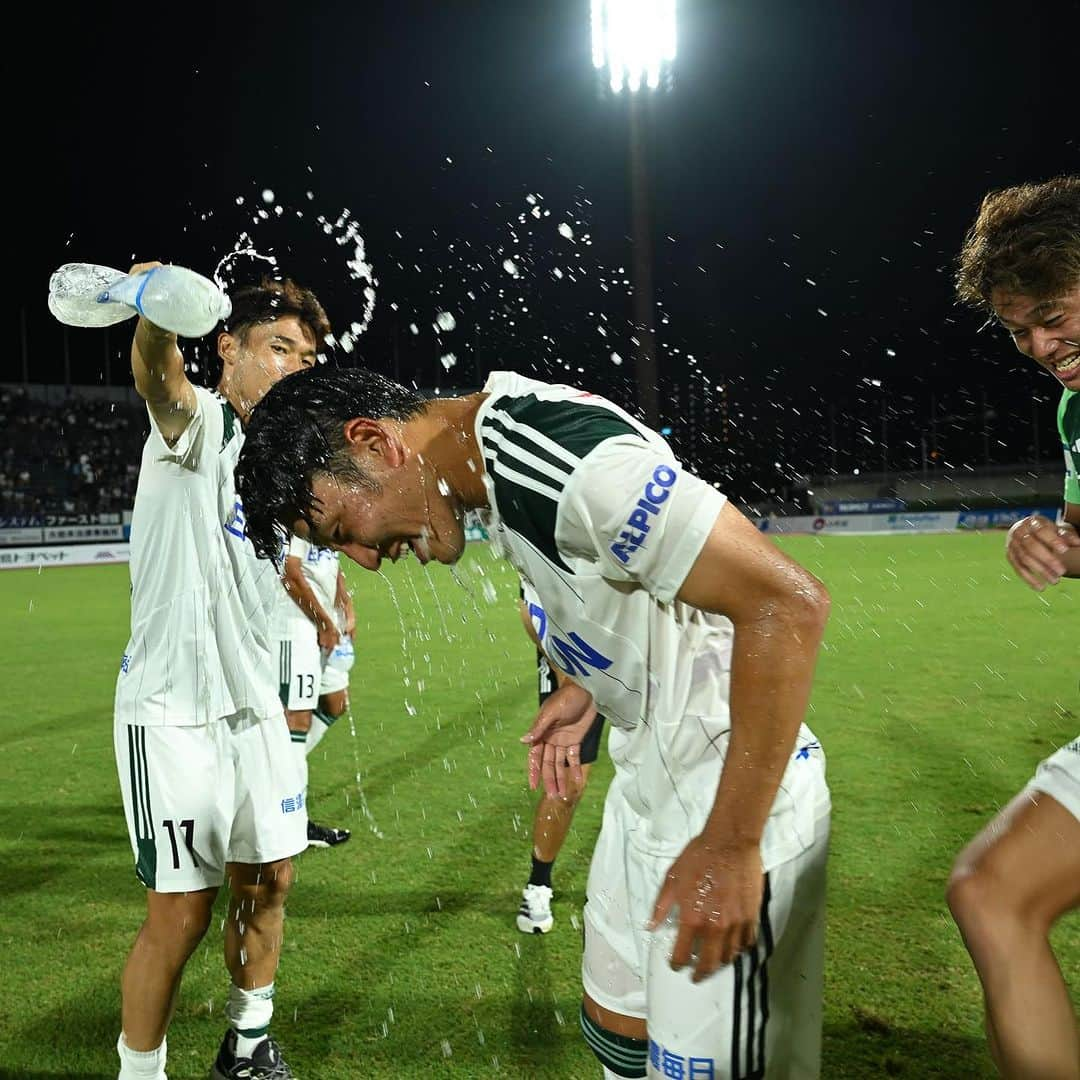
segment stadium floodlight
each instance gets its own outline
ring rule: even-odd
[[[651,89],[659,89],[663,77],[669,76],[676,56],[676,0],[592,0],[591,7],[593,65],[599,71],[607,70],[610,87],[613,93],[619,93],[624,87],[633,94],[644,85]]]

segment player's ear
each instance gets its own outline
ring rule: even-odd
[[[354,418],[345,422],[343,433],[347,444],[362,457],[370,455],[381,460],[390,468],[398,468],[405,459],[404,447],[396,431],[389,425],[367,418]]]
[[[235,363],[238,343],[235,335],[231,333],[222,331],[218,336],[217,341],[217,349],[218,355],[222,361],[224,367],[229,367]]]

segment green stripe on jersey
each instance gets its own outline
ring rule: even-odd
[[[1064,389],[1058,409],[1058,427],[1065,458],[1066,471],[1064,497],[1066,502],[1080,505],[1080,392]]]
[[[582,400],[551,401],[538,399],[534,393],[517,398],[500,398],[494,406],[497,411],[507,414],[515,421],[533,428],[580,459],[584,457],[606,439],[627,434],[642,437],[635,427],[597,399],[583,395]]]
[[[558,505],[567,481],[580,461],[605,440],[626,434],[643,437],[638,430],[599,399],[550,401],[538,399],[534,393],[516,397],[499,397],[492,405],[481,423],[485,467],[494,485],[498,513],[506,525],[527,540],[555,565],[567,570],[556,548],[555,531]]]
[[[237,414],[231,405],[228,401],[222,401],[223,419],[223,435],[222,444],[219,452],[224,450],[234,436],[238,419]]]

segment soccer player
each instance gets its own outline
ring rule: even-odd
[[[948,884],[948,901],[983,986],[990,1053],[1006,1078],[1080,1079],[1080,1039],[1069,993],[1049,942],[1050,929],[1066,912],[1080,908],[1080,737],[1041,762],[1032,780],[958,856]],[[1058,525],[1037,514],[1022,520],[1010,529],[1005,555],[1017,574],[1036,591],[1080,575],[1080,484],[1077,477],[1080,460],[1080,177],[1072,176],[988,193],[962,247],[957,285],[960,299],[995,316],[1019,350],[1062,385],[1058,421],[1066,462],[1063,521]],[[1076,673],[1079,666],[1076,633],[1056,641],[1062,661]]]
[[[539,596],[538,633],[548,656],[572,679],[550,696],[527,736],[531,779],[542,777],[548,794],[565,794],[579,767],[581,742],[600,708],[612,726],[608,747],[616,769],[590,871],[585,919],[583,1031],[608,1076],[817,1077],[820,1069],[823,919],[829,804],[821,746],[802,723],[829,605],[825,587],[770,542],[717,490],[681,467],[662,438],[601,397],[507,373],[494,373],[478,395],[429,401],[368,371],[313,371],[282,380],[255,410],[236,477],[249,508],[248,533],[261,555],[276,555],[283,530],[338,549],[369,571],[411,549],[422,563],[457,561],[464,549],[463,514],[486,508],[494,541]]]
[[[146,915],[122,975],[122,1032],[119,1038],[120,1080],[164,1080],[167,1036],[185,964],[208,928],[216,895],[227,878],[230,898],[223,945],[231,982],[226,1013],[230,1024],[211,1072],[212,1080],[286,1080],[293,1075],[267,1031],[283,931],[283,906],[292,876],[290,859],[307,845],[302,778],[289,742],[269,640],[269,610],[281,588],[274,566],[258,559],[244,534],[244,510],[235,492],[234,469],[252,408],[276,380],[313,364],[329,324],[315,296],[291,282],[267,282],[234,293],[232,314],[215,343],[222,370],[216,393],[189,383],[176,337],[139,318],[130,355],[135,386],[148,405],[151,430],[144,448],[131,528],[131,635],[125,650],[116,689],[114,739],[124,806],[138,877],[146,888]],[[159,264],[140,264],[133,274]]]
[[[351,659],[355,619],[351,597],[340,569],[339,554],[331,549],[318,548],[293,535],[285,554],[281,588],[271,622],[273,655],[278,658],[280,696],[306,791],[308,770],[307,756],[348,706],[348,667],[332,659],[339,654]],[[307,831],[308,845],[325,848],[339,845],[350,839],[350,830],[317,824],[308,818]]]
[[[582,741],[579,760],[581,769],[580,784],[572,776],[565,795],[553,795],[543,792],[534,812],[532,863],[529,879],[523,890],[516,925],[523,933],[548,933],[553,925],[551,902],[553,896],[552,869],[570,828],[576,806],[584,792],[592,765],[597,758],[605,719],[599,713]],[[523,580],[520,608],[523,624],[537,651],[539,704],[541,708],[554,691],[567,680],[567,676],[551,664],[542,647],[533,620],[542,621],[543,609],[532,587]]]

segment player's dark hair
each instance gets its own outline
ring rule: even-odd
[[[242,288],[231,294],[232,312],[223,325],[224,330],[243,339],[253,326],[271,322],[284,317],[294,316],[311,330],[315,339],[316,349],[321,351],[331,328],[327,315],[314,293],[287,278],[282,280],[264,277],[258,285]]]
[[[222,324],[222,330],[236,336],[243,342],[252,327],[286,317],[293,316],[310,329],[315,340],[316,351],[322,350],[331,326],[325,311],[313,292],[288,279],[277,280],[266,276],[257,285],[247,286],[230,293],[232,308],[231,314]],[[222,363],[217,351],[216,340],[218,331],[208,340],[203,360],[207,385],[216,385],[221,379]]]
[[[322,366],[290,375],[278,382],[254,409],[245,430],[245,440],[236,471],[236,488],[243,502],[247,532],[259,557],[277,559],[283,537],[298,520],[313,526],[312,509],[317,501],[311,488],[315,474],[326,474],[351,484],[378,490],[376,482],[355,463],[344,435],[345,422],[358,417],[404,421],[422,412],[429,403],[410,389],[368,370]]]
[[[976,219],[966,235],[960,254],[956,283],[959,299],[975,308],[989,308],[992,290],[999,288],[1011,295],[1025,295],[1037,300],[1058,299],[1080,282],[1080,176],[1063,175],[1039,184],[1028,183],[986,194]]]

